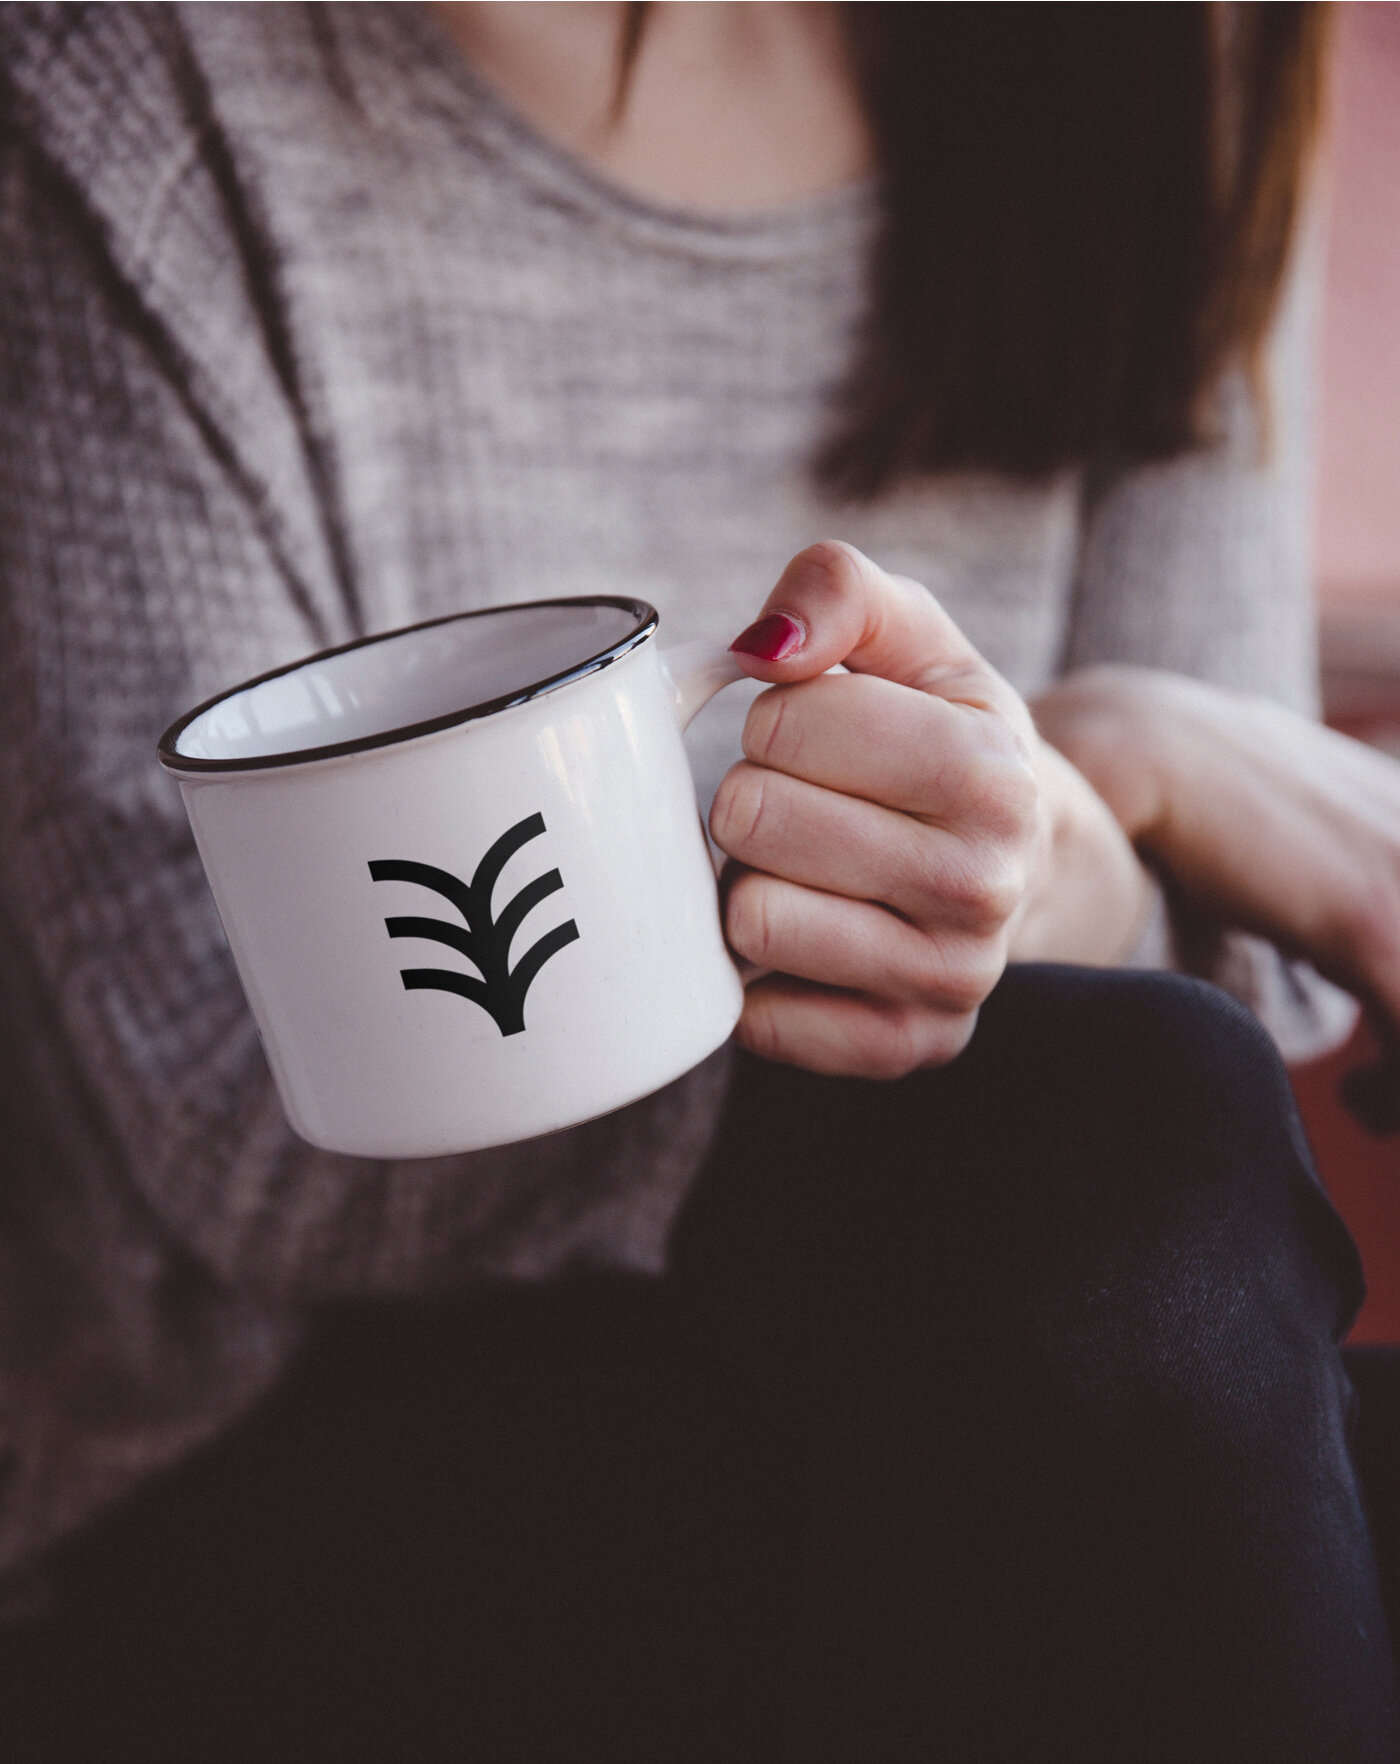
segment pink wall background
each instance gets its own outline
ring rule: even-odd
[[[1331,200],[1322,345],[1317,579],[1324,603],[1390,600],[1400,605],[1400,3],[1351,3],[1337,7],[1329,156]]]
[[[1400,679],[1400,3],[1339,5],[1329,139],[1331,198],[1322,345],[1317,567],[1326,694],[1333,712],[1364,711],[1356,731],[1400,753],[1397,683]],[[1400,1187],[1397,1183],[1397,1139],[1369,1136],[1338,1103],[1337,1086],[1344,1071],[1375,1056],[1363,1032],[1349,1048],[1294,1073],[1294,1083],[1323,1176],[1362,1250],[1370,1293],[1352,1339],[1400,1343]]]

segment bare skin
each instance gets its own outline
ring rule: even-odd
[[[1145,669],[1097,669],[1060,682],[1029,708],[921,588],[884,572],[849,546],[824,542],[790,562],[759,615],[783,614],[794,634],[779,661],[742,657],[749,672],[774,686],[749,712],[742,761],[720,785],[710,824],[729,858],[725,922],[732,948],[755,967],[738,1038],[759,1053],[824,1072],[890,1077],[953,1058],[971,1036],[978,1008],[1010,958],[1113,964],[1131,944],[1152,898],[1139,847],[1226,920],[1275,936],[1400,1023],[1400,782],[1394,764],[1281,708]],[[433,10],[483,74],[545,134],[638,195],[719,211],[766,209],[851,182],[870,170],[871,147],[831,6],[654,5],[623,117],[613,117],[620,6],[440,4]],[[850,677],[825,675],[839,661]]]
[[[1149,901],[1147,878],[1120,826],[1082,776],[1039,738],[1025,702],[974,648],[922,586],[887,574],[851,546],[827,541],[806,549],[788,565],[761,612],[789,619],[801,642],[778,662],[739,656],[750,674],[775,685],[752,706],[744,730],[745,759],[722,780],[710,815],[713,837],[738,865],[726,888],[726,929],[733,949],[764,972],[749,984],[739,1038],[756,1052],[824,1072],[890,1078],[955,1057],[973,1032],[978,1008],[1011,956],[1106,964],[1130,943]],[[824,676],[838,662],[850,675]]]
[[[1037,702],[1041,729],[1087,774],[1130,837],[1164,866],[1192,896],[1229,923],[1250,927],[1305,955],[1324,973],[1373,1006],[1382,1027],[1400,1028],[1400,771],[1393,759],[1271,701],[1229,693],[1168,672],[1125,666],[1102,666],[1067,677]]]
[[[838,188],[867,175],[873,163],[868,131],[842,43],[835,7],[822,4],[711,4],[704,0],[653,6],[620,117],[615,112],[618,38],[622,8],[612,3],[518,3],[514,0],[469,5],[444,0],[430,9],[483,76],[545,135],[631,191],[654,200],[722,212],[763,210]]]

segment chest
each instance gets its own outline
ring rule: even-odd
[[[747,623],[789,555],[816,537],[846,537],[890,569],[922,580],[1019,688],[1032,691],[1054,673],[1065,638],[1078,543],[1077,487],[1067,479],[1029,490],[978,478],[909,486],[868,506],[834,506],[815,485],[811,464],[832,422],[863,320],[874,204],[853,194],[759,222],[724,222],[648,208],[603,185],[464,87],[379,60],[353,68],[361,109],[335,108],[305,75],[274,105],[277,71],[244,43],[241,69],[223,68],[219,86],[279,272],[279,295],[306,422],[323,463],[327,499],[369,628],[381,629],[465,607],[571,593],[629,593],[653,601],[671,638],[729,634]]]

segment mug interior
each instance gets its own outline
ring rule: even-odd
[[[379,746],[485,715],[553,689],[611,662],[647,636],[657,623],[654,609],[640,601],[605,598],[534,603],[456,615],[328,651],[239,687],[203,705],[172,726],[160,743],[161,760],[178,770],[232,770],[295,762]]]

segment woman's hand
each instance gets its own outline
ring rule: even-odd
[[[722,782],[711,813],[712,836],[726,853],[726,930],[734,951],[763,971],[749,986],[738,1038],[756,1052],[825,1072],[888,1078],[953,1058],[967,1043],[980,1005],[1014,955],[1108,962],[1130,941],[1147,901],[1147,884],[1130,846],[1083,778],[1039,740],[1023,700],[980,656],[924,588],[886,574],[850,546],[824,542],[798,554],[735,649],[750,674],[775,684],[751,708],[743,735],[746,757]]]
[[[1104,666],[1067,677],[1036,702],[1036,718],[1044,734],[1093,782],[1133,841],[1168,871],[1189,897],[1227,923],[1253,929],[1309,958],[1323,973],[1370,1003],[1393,1033],[1400,1029],[1400,767],[1390,758],[1270,701],[1238,695],[1176,675],[1144,668]]]

